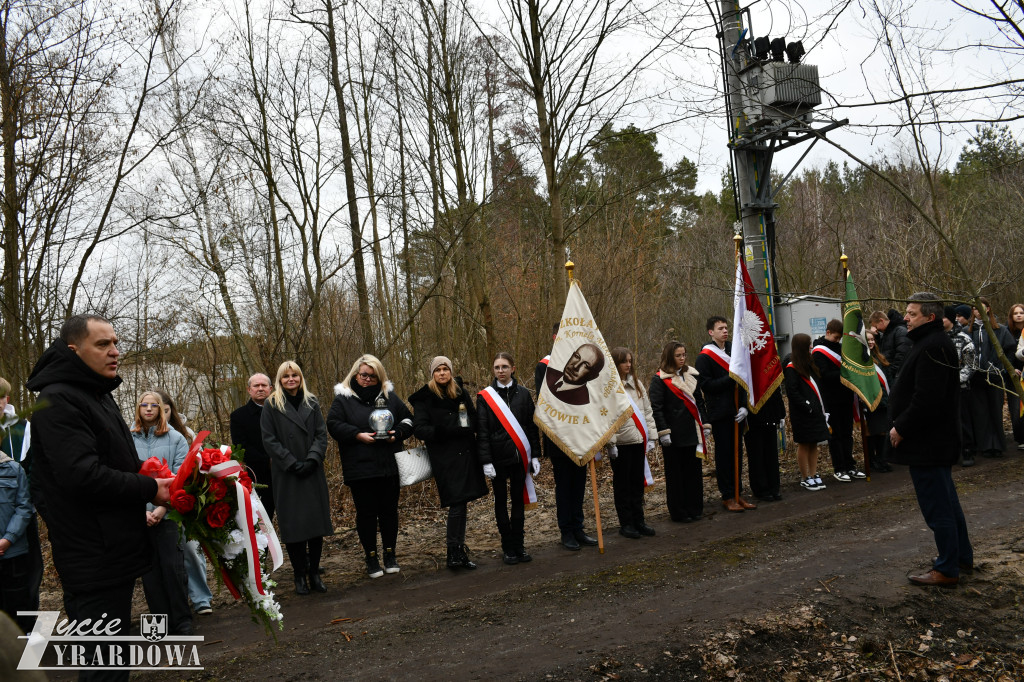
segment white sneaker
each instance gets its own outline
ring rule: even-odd
[[[860,479],[864,479],[867,477],[865,473],[859,470],[856,469],[848,471],[848,475],[852,478]]]
[[[817,487],[816,488],[817,490],[821,490],[826,488],[826,486],[820,476],[816,476],[814,480]]]
[[[840,472],[838,471],[834,473],[834,478],[839,481],[844,482],[851,482],[852,480],[849,474],[845,472]]]
[[[805,489],[810,491],[814,491],[818,489],[815,482],[813,478],[808,478],[800,481],[800,485]]]

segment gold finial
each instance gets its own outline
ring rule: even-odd
[[[565,264],[565,268],[567,272],[570,283],[573,281],[573,277],[574,263],[569,259]]]
[[[847,267],[848,258],[846,254],[844,252],[840,257],[840,262],[843,268],[846,269]]]

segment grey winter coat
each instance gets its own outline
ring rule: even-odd
[[[265,403],[261,417],[261,425],[264,447],[271,460],[274,500],[280,528],[280,540],[285,543],[297,542],[333,534],[328,489],[323,465],[327,443],[326,425],[317,400],[311,396],[308,405],[301,402],[297,411],[286,399],[283,411],[274,407],[269,400]],[[318,465],[310,475],[302,476],[289,469],[296,463],[308,459],[315,461]]]

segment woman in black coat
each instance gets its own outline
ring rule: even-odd
[[[827,487],[817,473],[818,443],[828,440],[830,434],[823,402],[816,381],[818,371],[810,356],[811,338],[807,334],[795,334],[792,341],[792,352],[784,361],[784,384],[789,405],[789,414],[794,440],[797,444],[797,458],[801,476],[801,485],[805,490],[817,491]]]
[[[538,430],[533,420],[534,404],[528,390],[519,385],[514,376],[515,367],[511,354],[499,352],[493,362],[494,379],[487,390],[490,397],[504,402],[524,433],[527,442],[522,444],[528,451],[525,455],[509,434],[481,391],[477,400],[478,424],[478,454],[486,476],[492,479],[496,522],[501,538],[504,563],[512,565],[533,560],[524,548],[525,520],[524,490],[526,483],[526,471],[523,457],[529,457],[532,475],[536,476],[540,469]]]
[[[327,432],[320,406],[315,396],[309,392],[299,367],[294,361],[285,361],[278,369],[275,381],[275,391],[267,398],[261,417],[261,428],[265,450],[270,457],[274,487],[273,492],[281,539],[285,544],[294,573],[296,592],[301,595],[309,594],[310,587],[319,592],[328,591],[319,574],[324,537],[333,533],[330,513],[329,496],[323,465],[327,444]]]
[[[402,442],[413,434],[412,414],[396,393],[380,360],[372,355],[366,354],[357,359],[343,381],[335,386],[336,395],[327,418],[328,430],[338,443],[345,484],[349,486],[356,509],[356,525],[361,545],[364,549],[368,576],[379,579],[384,573],[396,573],[400,571],[395,552],[399,524],[398,507],[400,489],[397,466],[394,454],[402,449]],[[387,438],[377,439],[369,422],[370,414],[379,407],[388,409],[394,417],[394,425]],[[382,570],[377,551],[378,525],[384,549]]]
[[[702,461],[704,453],[697,454],[697,447],[705,440],[695,397],[698,372],[686,364],[686,347],[678,341],[670,341],[663,349],[660,368],[651,381],[649,392],[653,415],[664,459],[666,502],[672,521],[688,523],[701,520],[703,512],[703,490]]]
[[[876,372],[880,370],[880,378],[882,385],[882,392],[880,402],[874,411],[867,412],[866,423],[869,434],[867,438],[868,453],[866,458],[872,471],[877,472],[891,472],[893,467],[887,462],[888,442],[888,436],[891,425],[888,414],[889,393],[894,379],[891,372],[891,365],[878,346],[875,334],[867,329],[866,336],[871,357],[876,368]],[[863,402],[858,397],[858,404],[863,406]]]
[[[477,566],[469,558],[465,544],[467,503],[487,495],[487,488],[476,450],[477,413],[472,400],[462,386],[461,378],[453,378],[450,359],[439,355],[431,361],[429,369],[431,380],[408,399],[414,410],[414,434],[426,444],[442,507],[448,507],[447,530],[447,567],[453,569],[461,567],[474,570]]]

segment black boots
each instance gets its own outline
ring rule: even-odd
[[[455,570],[461,567],[471,570],[477,568],[476,564],[469,559],[467,552],[467,547],[463,544],[449,544],[447,547],[447,568]]]
[[[320,575],[319,570],[311,570],[308,575],[309,587],[313,590],[317,592],[323,593],[327,592],[327,588],[324,583]]]
[[[308,595],[310,591],[309,583],[306,575],[302,574],[295,576],[295,590],[298,595]]]

